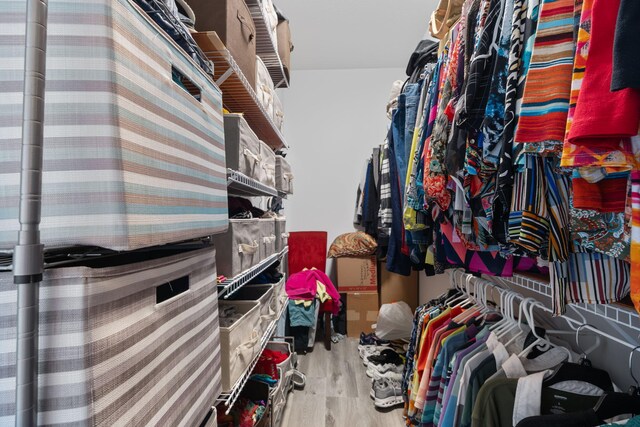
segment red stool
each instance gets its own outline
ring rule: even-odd
[[[305,231],[301,232],[290,232],[288,242],[289,249],[288,260],[289,276],[305,269],[315,268],[325,273],[326,267],[327,239],[327,232],[321,231]],[[331,351],[331,315],[333,303],[331,304],[324,303],[319,310],[320,315],[324,315],[324,340],[326,349]]]

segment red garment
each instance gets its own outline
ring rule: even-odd
[[[590,183],[582,178],[572,178],[573,192],[573,204],[575,208],[593,210],[604,213],[609,212],[624,212],[626,203],[628,178],[610,178],[604,179],[596,183]]]
[[[632,89],[625,89],[614,92],[610,92],[613,62],[613,52],[614,36],[617,16],[621,0],[595,0],[593,5],[591,35],[588,58],[586,64],[586,68],[578,98],[575,113],[568,138],[571,143],[581,145],[596,146],[616,150],[619,145],[620,139],[635,136],[638,130],[638,124],[640,120],[640,93]]]

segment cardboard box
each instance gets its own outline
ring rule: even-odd
[[[347,322],[347,336],[357,338],[359,337],[361,332],[369,333],[373,331],[371,326],[376,323],[378,314],[378,293],[348,293],[346,302]]]
[[[375,257],[354,258],[346,257],[337,258],[337,284],[339,292],[371,292],[378,293],[377,278],[377,263]]]
[[[293,45],[291,39],[291,33],[289,24],[289,20],[280,20],[277,26],[277,33],[278,53],[282,63],[284,71],[288,81],[290,81],[290,75],[291,61],[290,57],[293,50]]]
[[[380,305],[388,303],[403,301],[409,305],[414,312],[417,307],[419,297],[418,272],[412,271],[411,276],[404,276],[389,272],[382,263],[379,268],[380,276],[380,287],[379,291],[380,299]]]
[[[215,31],[238,65],[250,85],[255,88],[256,72],[256,28],[250,11],[244,0],[188,0],[187,2],[196,15],[195,27],[198,32]]]

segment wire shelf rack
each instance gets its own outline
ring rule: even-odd
[[[279,192],[275,189],[264,184],[237,171],[228,168],[227,173],[228,192],[231,194],[248,197],[271,196],[278,196]]]
[[[640,332],[640,317],[634,309],[620,303],[604,304],[578,303],[568,304],[580,311],[598,316],[607,320],[623,326],[639,330]],[[551,299],[552,295],[552,290],[549,282],[544,279],[521,274],[514,274],[512,278],[483,276],[485,280],[502,283],[508,285],[514,285],[518,287],[526,289],[546,298]]]
[[[226,414],[228,414],[236,401],[249,378],[258,361],[260,356],[265,349],[267,344],[271,339],[275,332],[279,321],[287,308],[287,304],[283,304],[281,311],[277,314],[276,318],[272,321],[262,337],[260,343],[260,351],[248,366],[245,371],[235,383],[230,392],[224,393],[221,394],[216,401],[216,405],[223,403],[227,407]]]
[[[258,137],[274,149],[287,147],[284,137],[270,116],[259,101],[252,84],[250,84],[229,52],[216,33],[211,31],[195,33],[194,38],[204,53],[214,64],[214,81],[222,90],[224,107],[232,112],[243,113],[248,124]]]
[[[249,269],[234,277],[226,280],[218,284],[218,294],[219,298],[227,298],[265,270],[275,262],[283,258],[288,252],[288,247],[286,247],[281,251],[272,255]]]
[[[265,15],[263,5],[261,0],[247,0],[247,5],[251,12],[256,28],[256,52],[265,64],[270,74],[276,88],[285,88],[289,87],[289,82],[284,71],[283,65],[278,53],[277,40],[269,29]]]

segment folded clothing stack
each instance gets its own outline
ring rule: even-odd
[[[221,410],[216,411],[218,412],[217,425],[220,427],[252,427],[256,425],[265,413],[268,404],[264,401],[256,401],[241,397],[238,400],[228,415],[225,415],[225,411]]]
[[[262,353],[254,369],[253,374],[257,375],[255,378],[252,376],[254,380],[262,381],[261,375],[265,375],[276,381],[280,379],[280,374],[278,371],[277,366],[287,360],[289,356],[287,353],[273,350],[267,348]],[[266,382],[271,386],[268,381]]]

